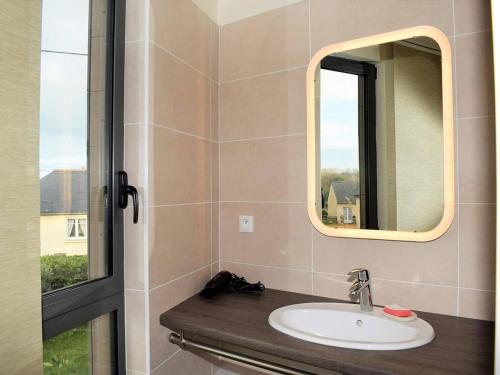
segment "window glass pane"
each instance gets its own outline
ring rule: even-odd
[[[322,219],[325,224],[337,227],[359,227],[359,220],[355,223],[354,216],[359,217],[360,207],[359,149],[358,90],[358,75],[350,74],[324,69],[320,70],[320,88],[321,92],[320,109],[320,145],[321,187],[323,199]]]
[[[110,275],[108,260],[108,227],[109,209],[106,196],[108,183],[110,139],[105,115],[107,104],[111,105],[106,90],[107,49],[106,40],[107,0],[43,0],[42,43],[40,81],[40,230],[43,293],[78,283]]]
[[[43,0],[42,15],[42,50],[49,50],[75,53],[88,54],[88,48],[89,0]]]
[[[75,220],[71,219],[70,219],[66,222],[68,222],[68,237],[74,237],[75,231]]]
[[[114,341],[113,318],[113,314],[109,314],[100,317],[80,326],[57,335],[43,342],[43,361],[44,375],[65,375],[70,374],[75,375],[106,374],[110,374],[114,373],[113,366],[113,353],[114,349],[112,345]]]
[[[79,236],[82,237],[86,237],[86,220],[84,219],[80,219],[79,222]]]

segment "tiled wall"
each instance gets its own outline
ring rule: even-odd
[[[220,30],[220,216],[220,251],[221,267],[243,275],[253,280],[260,279],[269,287],[346,299],[348,286],[345,275],[350,269],[360,266],[370,269],[374,278],[374,301],[380,304],[396,302],[421,310],[484,319],[493,319],[494,291],[495,197],[493,80],[489,1],[452,0],[400,1],[396,0],[364,1],[336,0],[309,0],[223,26]],[[451,40],[454,58],[457,189],[456,214],[452,227],[441,239],[428,243],[414,243],[332,238],[322,235],[310,225],[306,210],[306,135],[304,74],[310,56],[323,46],[336,42],[417,25],[430,25],[440,28]],[[250,234],[238,232],[238,215],[254,215],[255,232]]]
[[[158,324],[159,314],[197,292],[219,266],[264,283],[269,287],[346,299],[345,273],[356,266],[368,267],[375,278],[375,303],[399,302],[421,310],[486,319],[493,319],[494,281],[494,119],[489,1],[449,0],[402,1],[398,0],[307,0],[219,27],[188,0],[127,0],[125,131],[126,166],[132,183],[139,187],[141,198],[140,224],[134,225],[126,218],[126,298],[127,366],[129,374],[225,374],[206,360],[184,352],[167,342],[168,331]],[[422,24],[437,26],[449,36],[454,52],[456,121],[457,203],[454,224],[442,238],[427,244],[329,238],[313,230],[306,212],[306,144],[305,71],[311,55],[322,46],[341,40]],[[238,215],[254,215],[255,233],[238,233]]]
[[[212,266],[217,267],[218,244],[217,239],[218,210],[216,185],[212,182],[218,180],[218,150],[216,129],[217,119],[218,27],[189,0],[127,0],[126,87],[126,104],[125,161],[131,182],[139,186],[141,198],[141,216],[139,225],[132,225],[129,217],[126,221],[126,297],[127,369],[129,373],[178,374],[185,372],[210,375],[212,368],[211,363],[182,351],[176,346],[168,343],[168,330],[159,325],[159,315],[197,292],[211,276]]]

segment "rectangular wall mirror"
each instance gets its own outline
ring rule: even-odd
[[[307,72],[308,108],[308,208],[310,217],[317,230],[331,236],[414,241],[430,241],[442,235],[452,222],[454,207],[454,169],[451,61],[450,45],[445,35],[435,28],[422,26],[373,36],[328,46],[320,50],[312,59]]]

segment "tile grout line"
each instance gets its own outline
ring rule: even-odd
[[[456,29],[455,0],[452,0],[453,32],[454,35],[453,40],[453,67],[454,65],[453,73],[455,84],[453,88],[453,92],[455,96],[453,101],[454,107],[454,116],[457,120],[458,116],[458,77],[456,72],[457,70],[457,56],[456,52],[457,48]],[[455,312],[457,316],[459,316],[460,308],[460,234],[460,207],[459,205],[456,213],[457,219],[457,285],[458,289],[457,290]],[[456,165],[455,169],[456,177],[455,175],[456,196],[457,194],[456,201],[460,203],[460,145],[459,147],[460,139],[459,135],[460,129],[455,125],[455,145]]]
[[[492,290],[462,287],[451,285],[420,282],[409,281],[403,280],[389,279],[385,278],[373,277],[373,280],[377,280],[382,281],[396,283],[414,285],[416,286],[435,287],[451,289],[459,289],[475,291],[486,292],[494,293],[496,291]],[[323,275],[337,276],[342,277],[346,277],[346,275],[337,273],[325,272],[315,271],[316,274]]]
[[[152,374],[162,366],[179,353],[183,349],[178,348],[175,352],[170,355],[156,366],[156,367],[151,370],[151,374]]]
[[[460,206],[470,206],[475,205],[492,206],[496,206],[496,203],[494,202],[457,202],[456,204]]]
[[[147,292],[145,295],[145,331],[146,363],[146,373],[151,375],[151,353],[150,330],[150,322],[149,265],[149,208],[148,210],[149,201],[149,126],[148,128],[149,116],[150,94],[149,89],[150,67],[150,43],[144,43],[144,114],[144,141],[145,146],[143,151],[144,165],[144,192],[143,229],[143,250],[144,284],[144,288]],[[151,5],[150,0],[144,0],[144,36],[145,40],[149,40],[150,36],[150,19]]]
[[[125,41],[125,45],[130,44],[132,44],[144,42],[146,41],[143,39],[135,39],[137,40],[133,40]]]
[[[214,228],[213,219],[213,203],[214,188],[213,184],[214,162],[214,157],[212,147],[210,144],[210,158],[209,156],[210,164],[210,202],[211,200],[210,209],[210,277],[214,277],[212,268],[213,260],[213,232]],[[214,112],[213,103],[213,91],[212,82],[210,82],[209,99],[209,111],[210,115],[209,124],[209,133],[212,138],[213,136],[213,131],[214,125],[213,121],[214,117],[213,112]],[[214,40],[212,20],[209,19],[210,24],[209,57],[209,74],[213,76],[214,67],[213,66],[213,44]]]
[[[312,294],[313,296],[315,292],[314,283],[314,231],[313,225],[309,224],[310,228],[311,244],[311,288]]]
[[[150,205],[147,207],[152,208],[161,208],[176,207],[189,206],[204,205],[208,205],[212,203],[211,201],[203,201],[199,202],[194,202],[180,203],[164,204]]]
[[[217,271],[219,272],[221,269],[220,263],[221,255],[221,235],[222,231],[221,218],[221,153],[221,145],[220,141],[221,137],[221,108],[222,104],[221,97],[220,83],[222,71],[222,60],[221,56],[222,48],[221,38],[222,32],[222,26],[217,24],[218,48],[218,58],[217,91],[217,146],[218,166],[218,170],[217,180],[218,184],[217,199],[218,213],[217,218],[218,222],[217,263]]]
[[[467,116],[459,117],[458,115],[454,117],[454,120],[457,121],[463,120],[480,119],[490,119],[495,118],[495,114],[491,114],[489,115],[485,115],[471,116]],[[456,74],[454,70],[454,76]],[[455,81],[456,83],[456,80]]]
[[[481,30],[465,33],[457,34],[456,35],[454,30],[454,32],[453,36],[450,37],[454,39],[456,38],[465,37],[479,34],[484,33],[490,32],[493,30],[490,28],[482,30]],[[454,24],[453,26],[455,30],[455,21],[454,6],[454,0],[453,2],[453,15],[454,21],[453,19]]]
[[[198,139],[213,143],[217,141],[209,138],[201,136],[191,133],[180,130],[163,125],[153,122],[149,122],[149,125],[152,126],[167,130],[180,134],[187,136],[193,137]]]
[[[128,123],[124,123],[123,126],[126,127],[138,126],[142,126],[144,125],[143,122],[132,122]]]
[[[309,61],[311,60],[312,56],[312,42],[311,23],[311,0],[308,0],[308,34],[309,52]]]
[[[215,80],[211,78],[187,62],[182,59],[172,52],[162,46],[158,43],[151,39],[150,38],[150,43],[157,47],[158,48],[165,53],[169,55],[175,59],[182,64],[189,68],[193,71],[199,74],[209,81],[211,82],[215,82]]]
[[[294,67],[289,67],[277,70],[267,72],[238,78],[222,82],[219,82],[220,87],[221,86],[232,83],[241,81],[268,76],[275,74],[297,70],[309,67],[306,63],[301,65],[293,66]]]
[[[157,290],[167,286],[173,283],[181,280],[192,275],[205,269],[210,267],[212,265],[210,264],[203,266],[199,268],[184,274],[173,279],[168,281],[168,282],[160,284],[154,287],[149,289],[149,293],[150,293]]]
[[[307,269],[292,268],[286,267],[268,265],[256,264],[252,263],[235,261],[229,260],[222,260],[221,258],[221,262],[229,263],[248,266],[259,267],[273,269],[290,271],[297,272],[312,273],[312,271]]]
[[[237,200],[233,201],[227,200],[229,201],[220,201],[220,203],[235,204],[295,204],[293,205],[300,204],[307,204],[307,202],[303,201],[253,201]]]
[[[142,289],[128,288],[124,288],[124,291],[127,292],[138,292],[145,293],[146,291]]]
[[[290,268],[286,267],[259,264],[229,260],[221,260],[221,262],[242,265],[247,266],[281,270],[287,271],[318,274],[319,275],[326,275],[333,276],[348,277],[344,274],[334,273],[329,272],[312,271],[305,269]],[[402,284],[406,284],[418,286],[429,287],[436,287],[450,289],[460,289],[467,290],[484,292],[495,293],[495,290],[459,287],[454,285],[440,284],[420,282],[409,281],[374,277],[373,280],[377,280],[382,281]]]
[[[241,142],[246,142],[263,140],[276,139],[285,138],[296,137],[307,136],[307,133],[291,133],[293,134],[288,134],[269,136],[250,138],[238,139],[219,141],[220,144],[232,143]]]

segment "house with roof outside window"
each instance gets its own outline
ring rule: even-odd
[[[87,255],[87,209],[88,205],[87,170],[54,170],[40,179],[40,229],[41,255],[65,254],[70,255]]]
[[[328,218],[332,225],[337,227],[356,228],[360,228],[360,191],[359,182],[353,181],[340,181],[331,183],[328,198],[328,204],[327,208],[328,214]]]

